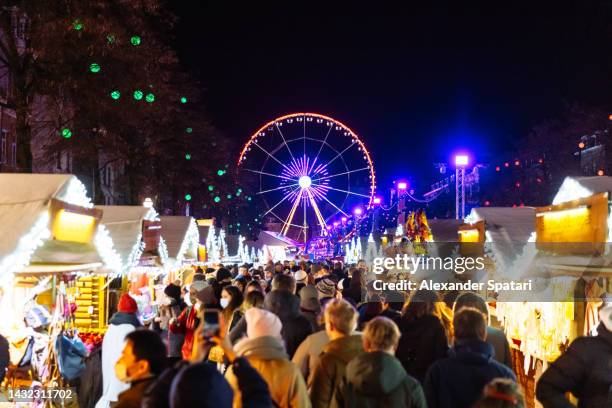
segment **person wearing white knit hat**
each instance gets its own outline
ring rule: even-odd
[[[280,320],[274,313],[258,308],[250,308],[245,313],[247,337],[239,341],[234,348],[236,355],[246,357],[249,362],[265,380],[276,405],[283,407],[311,407],[305,382],[298,367],[289,360],[281,337],[282,325]],[[243,406],[240,388],[232,366],[226,372],[226,377],[234,391],[234,408]]]

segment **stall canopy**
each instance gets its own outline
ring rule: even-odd
[[[126,272],[132,267],[137,265],[145,248],[143,237],[143,223],[146,221],[154,221],[159,220],[156,211],[152,208],[148,208],[141,206],[95,206],[103,212],[101,221],[102,225],[106,227],[114,243],[114,246],[120,257],[122,266],[122,271]],[[163,254],[160,254],[160,258],[163,258]]]
[[[93,209],[83,184],[73,175],[47,174],[12,174],[0,173],[0,279],[34,264],[54,265],[61,270],[61,265],[70,265],[71,269],[79,268],[75,265],[99,265],[111,271],[120,270],[120,261],[106,230],[98,225],[100,214]]]
[[[612,177],[606,176],[594,176],[592,177],[566,177],[554,198],[553,205],[577,199],[591,196],[597,193],[608,192],[612,192]]]
[[[197,260],[199,241],[199,232],[198,227],[194,218],[186,216],[160,216],[162,231],[162,236],[167,246],[168,255],[170,264],[174,266],[179,266],[185,260]]]
[[[286,248],[297,247],[302,245],[296,241],[281,234],[275,232],[269,231],[260,231],[257,241],[250,241],[246,243],[250,246],[253,246],[260,249],[264,247],[264,245],[268,247],[281,247]]]

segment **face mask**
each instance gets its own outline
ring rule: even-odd
[[[229,304],[229,301],[231,301],[227,298],[222,298],[221,297],[220,302],[221,307],[225,309]]]
[[[132,380],[131,379],[127,373],[127,366],[121,361],[117,361],[117,362],[114,367],[115,374],[118,380],[119,379],[121,382],[128,383]]]

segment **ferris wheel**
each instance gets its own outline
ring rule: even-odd
[[[306,242],[310,237],[328,234],[330,222],[341,222],[354,213],[361,214],[372,206],[375,192],[375,175],[372,161],[365,146],[356,133],[342,123],[330,117],[314,113],[294,113],[277,118],[265,124],[252,135],[241,151],[238,161],[238,170],[243,183],[251,188],[253,195],[261,199],[264,208],[260,219],[270,219],[279,224],[281,234]]]

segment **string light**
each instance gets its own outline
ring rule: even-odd
[[[82,30],[84,26],[80,20],[76,19],[75,21],[74,19],[72,26],[74,30],[78,31]]]
[[[146,102],[150,103],[154,102],[155,98],[154,94],[152,93],[148,93],[145,98]]]
[[[133,96],[135,100],[140,100],[142,99],[144,95],[142,91],[138,89],[134,91]]]
[[[192,133],[193,131],[194,130],[190,127],[188,127],[185,129],[186,133]]]
[[[188,99],[184,96],[180,98],[180,102],[183,104],[187,103]]]
[[[89,68],[91,73],[96,73],[100,72],[101,68],[101,66],[97,63],[91,63]]]
[[[112,99],[117,100],[119,99],[121,95],[120,91],[116,90],[115,90],[110,93]]]
[[[192,197],[190,194],[186,194],[184,197],[186,201],[191,201]]]
[[[132,36],[130,40],[130,41],[133,46],[137,46],[141,44],[141,37],[137,36]]]
[[[61,130],[62,137],[68,139],[72,137],[72,133],[70,129],[69,128],[65,128]]]

